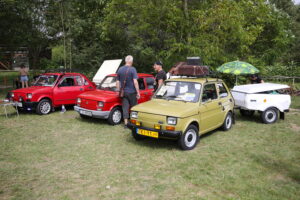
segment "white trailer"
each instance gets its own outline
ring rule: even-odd
[[[235,105],[240,109],[240,113],[244,116],[252,116],[256,110],[259,112],[264,123],[268,124],[276,122],[278,118],[284,119],[284,113],[289,111],[289,108],[291,103],[291,99],[290,95],[285,92],[285,88],[286,89],[290,87],[288,85],[269,83],[263,83],[259,84],[255,84],[243,85],[235,86],[231,91],[232,94],[235,101]]]

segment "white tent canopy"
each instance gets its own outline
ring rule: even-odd
[[[122,61],[122,59],[117,59],[113,60],[105,60],[102,64],[97,72],[93,78],[93,82],[97,84],[97,85],[101,83],[101,82],[107,75],[116,73]]]

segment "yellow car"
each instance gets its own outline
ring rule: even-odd
[[[132,130],[132,135],[137,141],[147,137],[156,138],[173,139],[177,139],[180,147],[184,150],[191,150],[197,145],[200,135],[221,127],[226,131],[230,129],[234,121],[234,101],[232,95],[223,81],[219,79],[193,78],[174,78],[166,81],[156,92],[151,100],[133,107],[131,110],[130,122],[128,125]]]

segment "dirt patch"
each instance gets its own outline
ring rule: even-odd
[[[298,132],[300,133],[300,126],[299,126],[295,124],[290,124],[290,127],[293,131]]]

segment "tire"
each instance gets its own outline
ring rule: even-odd
[[[116,107],[112,109],[109,115],[108,120],[109,124],[114,125],[120,124],[122,121],[122,113],[121,108],[117,107]]]
[[[36,110],[37,114],[44,115],[46,115],[50,113],[52,109],[52,106],[50,100],[46,99],[42,99],[38,104],[36,108]]]
[[[231,129],[233,122],[233,114],[230,112],[229,111],[225,118],[224,122],[222,126],[222,129],[225,131],[229,131],[227,130]]]
[[[273,107],[274,108],[269,108],[265,110],[265,111],[261,113],[261,118],[263,122],[263,123],[268,124],[275,123],[277,121],[278,117],[278,111],[277,109]]]
[[[243,116],[248,117],[252,117],[254,115],[255,111],[251,110],[248,110],[240,109],[240,114]]]
[[[189,125],[188,127],[182,136],[179,138],[178,143],[178,144],[182,150],[192,150],[197,144],[199,140],[199,136],[198,129],[195,125]]]
[[[136,128],[133,128],[132,131],[132,135],[134,139],[138,141],[146,139],[146,136],[143,136],[136,133]]]

